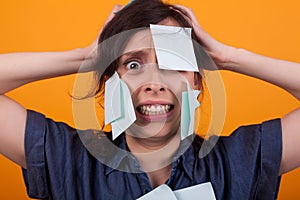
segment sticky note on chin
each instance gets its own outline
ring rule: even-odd
[[[190,135],[194,133],[194,118],[195,110],[200,104],[197,99],[197,98],[200,93],[200,91],[198,90],[191,90],[191,89],[188,82],[187,83],[187,91],[182,92],[182,96],[181,115],[181,138],[182,140]]]
[[[150,24],[150,27],[155,49],[159,67],[161,69],[171,70],[188,71],[192,71],[199,72],[193,46],[191,35],[191,28],[187,28],[171,26],[155,25]]]
[[[125,82],[120,79],[118,74],[116,72],[110,79],[106,81],[105,86],[105,125],[111,122],[112,130],[112,137],[113,141],[116,138],[133,124],[136,119],[135,111],[133,105],[130,92]]]

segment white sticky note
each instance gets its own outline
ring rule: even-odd
[[[173,70],[188,71],[194,71],[199,72],[195,55],[191,35],[191,28],[185,28],[172,26],[154,25],[151,24],[150,27],[154,44],[155,49],[159,67],[161,69]]]
[[[194,133],[194,118],[195,110],[200,104],[197,98],[200,93],[200,91],[198,90],[191,90],[189,83],[187,81],[187,91],[182,92],[182,96],[181,115],[181,138],[182,140],[190,135]]]
[[[122,113],[121,117],[117,119],[111,123],[112,127],[112,138],[113,140],[119,136],[119,135],[127,129],[135,122],[136,118],[135,112],[131,96],[129,89],[124,81],[120,80],[121,90],[121,95],[120,93],[121,98],[120,101]]]
[[[155,200],[159,199],[166,200],[197,200],[201,199],[206,200],[216,200],[216,199],[212,185],[210,182],[206,182],[208,183],[197,184],[199,185],[192,186],[174,191],[173,192],[169,186],[165,184],[161,185],[150,192],[137,199],[138,200]]]
[[[162,185],[161,185],[150,192],[139,198],[136,200],[155,200],[159,199],[164,200],[177,200],[177,199],[173,192],[169,187],[168,185],[164,184]]]
[[[135,111],[134,108],[130,92],[125,82],[120,79],[118,74],[116,72],[111,78],[106,81],[105,88],[105,124],[111,123],[112,129],[112,137],[113,141],[116,138],[133,124],[136,119]]]
[[[113,76],[108,79],[105,84],[105,99],[104,97],[105,103],[105,125],[121,117],[122,113],[121,108],[120,98],[121,99],[120,95],[121,91],[120,84],[120,80],[119,75],[115,72]]]
[[[216,199],[212,185],[210,182],[206,182],[208,183],[199,184],[194,186],[189,187],[174,191],[174,193],[178,200],[197,200],[201,199],[206,200],[216,200]]]

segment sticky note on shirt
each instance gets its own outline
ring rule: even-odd
[[[168,185],[165,184],[161,185],[150,192],[139,198],[136,200],[155,200],[159,199],[166,200],[217,200],[216,199],[212,185],[210,182],[206,182],[208,183],[204,183],[177,190],[173,191],[171,189]]]
[[[216,199],[211,182],[207,182],[207,183],[200,184],[193,186],[189,187],[174,191],[174,193],[177,199],[180,200],[197,200],[201,199],[206,200],[216,200]]]
[[[150,192],[139,198],[136,200],[155,200],[159,199],[164,200],[177,200],[177,199],[175,195],[171,189],[170,189],[168,185],[164,184],[161,185]]]
[[[185,28],[172,26],[154,25],[151,24],[150,27],[154,44],[155,49],[159,67],[161,69],[171,70],[188,71],[192,71],[199,72],[195,55],[191,35],[191,28]]]

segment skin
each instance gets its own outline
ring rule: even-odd
[[[197,36],[201,41],[204,47],[217,65],[220,70],[228,70],[257,78],[275,85],[287,91],[298,100],[300,100],[300,81],[299,77],[300,73],[300,64],[292,62],[271,58],[253,53],[243,49],[238,49],[221,43],[213,38],[203,30],[192,10],[178,4],[177,7],[182,8],[187,14],[190,17],[193,28]],[[279,175],[286,173],[300,166],[300,157],[298,156],[300,152],[300,109],[298,108],[289,113],[281,119],[282,127],[282,157]]]
[[[22,53],[18,53],[4,54],[0,55],[0,128],[0,153],[19,165],[26,168],[24,148],[24,134],[26,118],[26,110],[20,104],[5,96],[5,93],[28,83],[44,79],[76,73],[82,62],[87,59],[93,60],[93,56],[88,56],[88,54],[95,46],[95,42],[89,46],[85,48],[62,52]],[[211,37],[202,29],[192,11],[190,9],[177,5],[185,10],[190,17],[193,28],[204,47],[214,60],[220,70],[228,70],[257,78],[271,83],[278,86],[287,91],[296,98],[300,100],[300,64],[291,62],[274,59],[255,54],[243,49],[239,49],[222,44]],[[300,132],[300,125],[299,121],[300,117],[300,109],[296,109],[282,118],[283,150],[280,170],[279,175],[290,171],[300,166]],[[166,138],[159,143],[148,140],[138,140],[132,137],[127,137],[128,146],[135,152],[146,152],[158,149],[165,145],[169,153],[157,161],[161,167],[173,154],[174,146],[178,145],[176,134],[169,129],[168,124],[166,124],[165,131],[157,136]],[[158,170],[148,173],[152,184],[155,186],[166,180],[170,173],[170,167],[168,166]],[[154,98],[155,94],[160,90],[161,84],[155,83],[146,90],[138,90],[134,97],[136,98],[135,103],[138,104],[143,93],[148,98]],[[147,158],[145,161],[136,154],[142,165],[146,170]],[[122,6],[116,6],[112,12],[108,20],[113,17],[113,13],[119,11]],[[175,97],[170,94],[162,98],[172,101]],[[149,52],[151,63],[155,63],[153,53]],[[92,61],[90,66],[86,65],[86,71],[92,70]],[[173,135],[174,140],[168,138]],[[170,92],[165,88],[166,93]],[[160,22],[166,24],[166,22]]]
[[[195,79],[194,72],[190,72],[166,70],[162,70],[158,68],[156,55],[150,30],[146,30],[136,33],[130,40],[125,48],[124,53],[120,59],[117,71],[120,77],[126,82],[132,93],[132,98],[136,113],[137,119],[134,125],[125,131],[127,144],[131,152],[139,161],[144,171],[146,171],[151,182],[154,187],[163,184],[169,178],[171,171],[171,167],[172,157],[179,145],[180,139],[180,115],[181,105],[178,99],[181,99],[182,92],[186,90],[186,81],[188,81],[192,89],[196,89],[197,84],[197,79]],[[159,105],[163,105],[168,104],[172,105],[172,110],[166,114],[161,114],[150,117],[142,114],[138,111],[138,106],[145,105]],[[175,26],[180,26],[175,20],[167,19],[159,23],[160,25]]]

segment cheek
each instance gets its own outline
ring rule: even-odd
[[[185,78],[189,83],[193,90],[194,88],[195,90],[196,85],[195,80],[194,72],[180,72],[182,76],[186,77]]]
[[[116,71],[118,74],[120,78],[126,73],[126,70],[123,68],[118,66],[117,70]]]
[[[133,92],[131,92],[131,97],[135,108],[137,105],[138,102],[140,102],[138,101],[142,99],[142,95],[140,90],[138,89]]]

